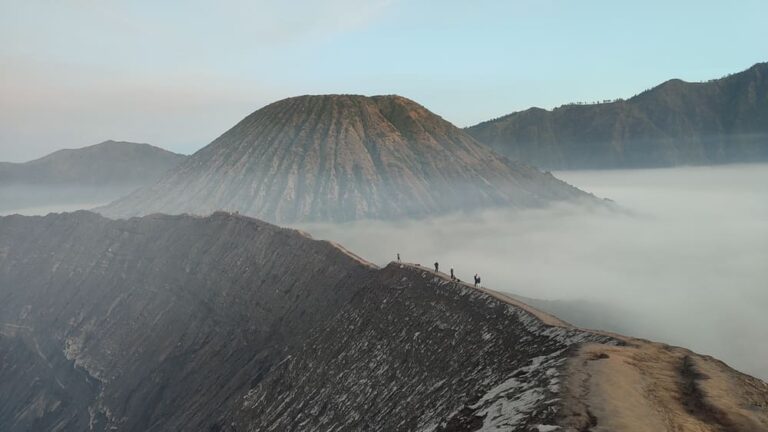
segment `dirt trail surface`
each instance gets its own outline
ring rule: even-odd
[[[567,382],[561,424],[566,430],[615,431],[735,431],[744,432],[768,430],[768,385],[752,377],[736,372],[720,361],[676,347],[632,339],[630,345],[610,347],[592,344],[584,345],[568,363]]]
[[[214,432],[319,431],[527,432],[538,431],[765,431],[768,390],[763,382],[734,371],[722,363],[676,347],[576,328],[496,291],[458,282],[422,267],[396,263],[379,268],[333,244],[241,215],[221,212],[208,217],[154,215],[114,221],[86,211],[37,217],[11,216],[0,218],[0,431],[203,431]]]

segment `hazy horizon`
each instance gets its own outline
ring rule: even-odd
[[[202,147],[250,113],[266,104],[291,96],[328,93],[397,94],[413,99],[461,128],[532,106],[552,108],[566,103],[630,97],[673,77],[698,82],[738,72],[768,58],[761,42],[768,39],[768,29],[761,21],[768,13],[768,3],[752,0],[732,5],[703,5],[692,1],[670,3],[655,1],[632,4],[601,1],[588,5],[562,1],[528,1],[485,3],[328,0],[287,4],[235,0],[224,4],[208,1],[158,3],[143,1],[124,3],[0,1],[0,159],[20,163],[62,148],[77,148],[111,139],[148,143],[187,155]],[[698,24],[680,32],[680,16]]]
[[[0,185],[0,216],[17,213],[24,215],[43,215],[53,212],[67,212],[79,210],[88,210],[103,205],[128,194],[135,190],[139,186],[103,186],[51,185]]]

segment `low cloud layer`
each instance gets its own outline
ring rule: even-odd
[[[135,190],[137,186],[81,186],[65,185],[57,186],[25,185],[0,185],[0,216],[16,213],[26,215],[43,215],[53,212],[63,212],[89,209],[106,204]]]
[[[405,260],[430,266],[436,260],[446,272],[452,266],[461,279],[470,280],[475,271],[482,276],[484,284],[492,288],[538,299],[581,301],[576,309],[583,316],[568,317],[578,324],[603,323],[601,327],[679,345],[720,358],[739,370],[768,379],[768,245],[768,164],[713,167],[591,172],[561,172],[557,176],[598,195],[614,199],[625,211],[587,210],[566,206],[526,212],[494,211],[398,223],[370,221],[339,225],[301,225],[316,238],[332,239],[374,262],[385,264],[399,252]]]

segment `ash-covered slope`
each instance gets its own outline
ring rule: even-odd
[[[273,222],[344,221],[365,218],[391,218],[426,215],[497,205],[528,207],[543,205],[552,201],[592,197],[552,177],[526,165],[511,162],[478,143],[464,132],[411,100],[397,96],[322,95],[297,97],[279,101],[254,112],[210,144],[196,153],[156,184],[144,188],[97,211],[112,217],[124,217],[158,212],[204,214],[217,210],[235,211]]]
[[[768,160],[768,63],[759,63],[745,71],[704,83],[691,83],[678,80],[671,80],[629,99],[609,103],[562,106],[551,111],[536,108],[514,113],[470,127],[466,131],[475,138],[513,159],[527,162],[546,169],[574,169],[672,166],[686,164],[710,164],[763,161]]]
[[[218,214],[206,219],[178,216],[153,216],[116,222],[89,212],[38,217],[7,216],[0,221],[0,366],[0,427],[2,431],[53,430],[60,426],[66,431],[101,430],[150,431],[206,430],[234,397],[258,381],[306,332],[335,314],[372,272],[326,242],[312,241],[295,232],[253,220]]]
[[[240,216],[220,213],[204,218],[188,216],[154,216],[114,221],[86,212],[40,217],[0,217],[0,428],[4,431],[181,431],[327,431],[331,430],[474,431],[591,430],[645,430],[646,425],[663,426],[652,430],[741,431],[768,430],[768,385],[683,349],[576,329],[496,292],[476,289],[415,266],[392,264],[380,270],[326,242],[313,241],[305,235]]]
[[[358,293],[347,306],[322,329],[311,335],[301,348],[248,393],[242,408],[229,423],[238,431],[335,430],[342,424],[341,430],[422,431],[471,431],[483,426],[489,430],[527,430],[538,425],[555,425],[560,411],[553,403],[559,396],[560,369],[564,368],[570,350],[583,342],[620,343],[613,338],[562,327],[549,326],[529,313],[473,288],[444,279],[427,270],[394,264],[380,271],[372,287]]]
[[[0,186],[21,185],[123,186],[141,186],[150,184],[160,178],[163,174],[183,160],[184,156],[151,145],[126,142],[106,141],[99,144],[77,149],[68,149],[60,150],[38,159],[23,163],[0,163]]]

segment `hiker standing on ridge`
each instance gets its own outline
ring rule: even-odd
[[[397,262],[401,262],[400,254],[398,252],[397,255]]]
[[[474,277],[474,286],[477,288],[481,281],[480,276],[479,278],[478,274],[475,274]]]
[[[452,268],[450,268],[450,274],[451,280],[455,280],[454,271],[454,269]]]
[[[435,271],[437,274],[439,271],[439,263],[437,262],[434,263]]]

